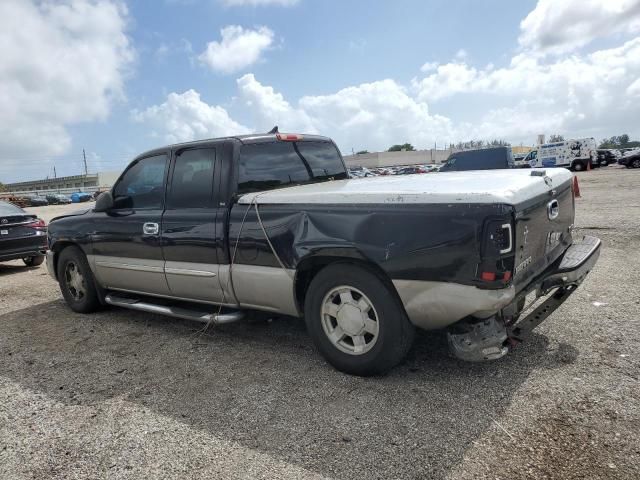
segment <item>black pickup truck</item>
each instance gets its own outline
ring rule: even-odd
[[[269,133],[208,140],[161,147],[138,156],[124,171],[111,190],[99,196],[95,208],[54,219],[49,225],[48,269],[58,281],[65,300],[74,311],[89,313],[107,304],[215,324],[239,321],[247,310],[259,310],[303,318],[318,349],[332,365],[345,372],[361,375],[381,374],[401,361],[411,346],[415,328],[446,329],[451,351],[467,361],[499,358],[566,299],[592,269],[599,255],[600,241],[593,237],[573,240],[574,198],[572,174],[565,169],[499,170],[350,179],[336,144],[322,136]],[[547,298],[529,314],[522,315],[526,294]]]

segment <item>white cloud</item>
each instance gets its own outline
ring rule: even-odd
[[[617,33],[631,34],[640,31],[640,2],[636,0],[539,0],[536,6],[520,24],[521,32],[519,42],[522,47],[539,52],[566,53],[587,45],[597,38],[607,37]]]
[[[256,80],[254,74],[247,74],[237,80],[239,91],[239,97],[253,115],[254,127],[260,131],[268,131],[275,125],[279,125],[285,131],[299,131],[309,133],[318,133],[313,122],[304,110],[292,107],[290,103],[286,101],[283,95],[277,92],[271,86],[264,86]]]
[[[492,135],[504,136],[520,132],[520,137],[552,129],[629,129],[623,124],[639,112],[636,102],[629,102],[624,96],[633,94],[638,87],[634,84],[640,76],[640,36],[625,43],[619,47],[598,51],[585,55],[575,55],[551,61],[540,57],[523,54],[515,55],[507,67],[478,69],[465,63],[450,63],[438,66],[435,72],[422,79],[412,81],[418,100],[432,102],[467,94],[468,100],[487,106],[487,113],[476,129]],[[512,110],[499,109],[492,112],[491,103],[498,102],[512,102]],[[499,122],[500,118],[507,118],[509,122]],[[508,127],[512,121],[513,128]]]
[[[439,65],[440,65],[439,62],[425,62],[420,69],[423,72],[427,72],[431,71],[436,70]]]
[[[152,106],[143,111],[133,111],[132,116],[135,121],[148,124],[153,130],[152,135],[160,135],[169,143],[175,143],[205,138],[220,137],[248,133],[248,129],[232,119],[224,108],[216,105],[210,105],[202,101],[199,93],[191,89],[181,93],[170,93],[164,103]]]
[[[195,91],[189,92],[198,106],[196,111],[217,112],[216,125],[224,124],[228,130],[219,135],[249,131],[266,131],[277,124],[282,131],[323,134],[334,138],[344,152],[356,149],[382,150],[395,143],[409,142],[421,148],[464,140],[501,138],[517,143],[533,143],[538,133],[560,133],[570,136],[595,136],[599,138],[628,131],[632,136],[640,135],[638,98],[640,94],[640,36],[630,38],[619,46],[585,53],[575,50],[600,34],[586,35],[580,41],[564,38],[561,31],[555,40],[545,33],[546,21],[525,20],[522,27],[521,48],[505,66],[497,66],[491,63],[483,67],[473,66],[465,50],[460,49],[449,63],[426,62],[422,67],[423,76],[413,80],[408,88],[391,79],[367,82],[322,95],[307,95],[297,100],[291,99],[271,86],[260,83],[254,74],[248,73],[237,79],[238,94],[236,107],[244,109],[242,118],[249,118],[249,129],[231,119],[225,110],[202,102]],[[203,115],[155,115],[156,110],[169,110],[163,105],[146,110],[155,113],[147,117],[160,119],[163,132],[186,130],[185,138],[198,137],[203,130],[210,136],[213,129],[197,129]],[[580,3],[562,2],[546,19],[561,29],[559,12],[563,12],[579,24],[585,25]],[[615,36],[633,32],[632,9],[628,9],[623,27],[613,29]],[[584,7],[592,16],[595,6],[588,0]],[[541,0],[534,11],[544,11],[545,0]],[[571,16],[565,12],[565,3],[573,4]],[[613,4],[627,8],[624,0],[613,0]],[[587,29],[604,24],[594,20]],[[525,34],[526,28],[537,33]]]
[[[255,130],[266,131],[276,124],[284,131],[290,132],[319,133],[333,137],[346,152],[353,148],[383,149],[394,143],[409,141],[422,146],[431,145],[437,138],[442,142],[453,138],[453,124],[445,117],[430,114],[427,104],[413,99],[404,88],[391,79],[345,88],[333,94],[301,97],[297,105],[293,105],[271,87],[262,85],[252,74],[247,74],[238,80],[239,96],[253,115]]]
[[[0,32],[0,149],[4,158],[16,157],[37,158],[65,153],[72,143],[66,127],[73,124],[107,118],[113,98],[123,98],[123,82],[127,69],[135,56],[125,32],[127,21],[127,10],[121,2],[106,0],[72,0],[56,2],[36,2],[28,0],[3,0],[0,4],[0,18],[6,19]]]
[[[233,7],[236,6],[266,6],[270,5],[285,6],[292,6],[298,3],[299,0],[221,0],[224,5]]]
[[[456,59],[461,60],[465,60],[468,56],[468,52],[464,49],[460,49],[456,52],[455,57]]]
[[[232,73],[243,69],[257,62],[264,51],[272,45],[275,34],[267,27],[260,27],[256,30],[246,29],[240,26],[230,25],[221,29],[221,42],[208,42],[206,50],[197,58],[204,64],[217,71],[224,73]]]

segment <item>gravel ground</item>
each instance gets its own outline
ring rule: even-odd
[[[0,479],[43,478],[445,478],[449,479],[588,478],[640,479],[640,343],[639,339],[640,229],[640,172],[610,168],[579,174],[583,198],[577,201],[577,225],[582,233],[598,235],[605,243],[598,265],[578,291],[537,330],[530,340],[510,355],[493,363],[469,364],[447,357],[445,337],[438,333],[421,333],[406,363],[382,378],[357,379],[332,370],[314,351],[301,321],[292,319],[256,319],[203,331],[199,325],[142,313],[113,309],[85,317],[66,309],[56,286],[43,267],[28,270],[17,261],[0,265]],[[78,206],[35,209],[45,218]]]

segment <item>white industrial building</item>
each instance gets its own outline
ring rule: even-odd
[[[348,167],[362,167],[373,168],[391,166],[427,164],[439,164],[445,162],[451,153],[457,150],[445,149],[442,150],[434,149],[428,150],[383,152],[349,155],[343,157]]]
[[[28,181],[6,184],[4,186],[7,192],[53,192],[68,193],[80,191],[91,192],[100,189],[110,188],[115,182],[120,175],[120,171],[108,171],[91,174],[86,174]]]

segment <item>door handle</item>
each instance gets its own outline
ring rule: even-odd
[[[159,232],[159,225],[156,223],[149,222],[143,224],[143,234],[148,235],[157,235]]]

